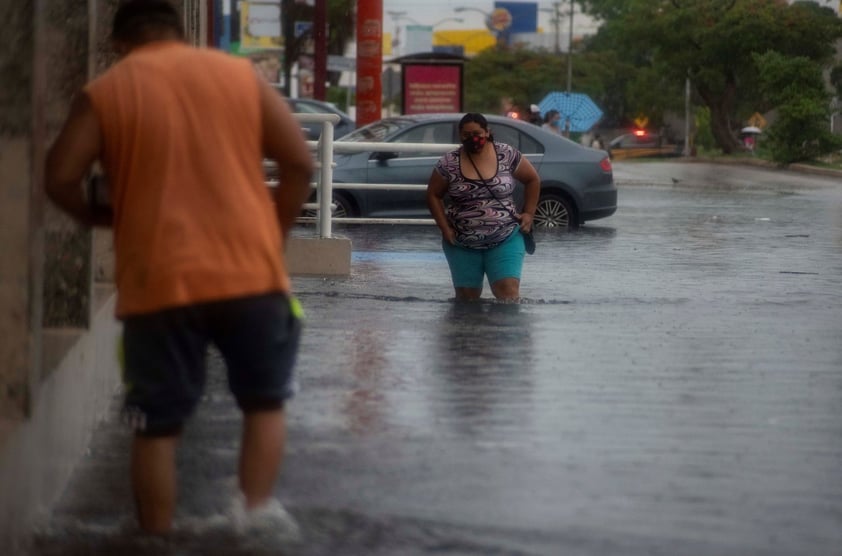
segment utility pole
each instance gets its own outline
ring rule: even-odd
[[[570,0],[569,30],[568,52],[567,59],[567,91],[568,93],[572,92],[572,56],[573,34],[574,1],[575,0]]]
[[[327,59],[327,54],[328,45],[326,29],[327,29],[327,0],[315,0],[315,6],[314,19],[312,31],[314,42],[314,86],[313,97],[318,100],[326,101]]]
[[[553,23],[554,27],[555,49],[555,54],[559,56],[561,52],[560,39],[561,11],[561,3],[556,1],[553,5],[554,11],[554,16]]]
[[[685,139],[683,152],[683,156],[688,157],[691,155],[690,138],[690,116],[691,84],[689,70],[685,84]]]
[[[231,34],[231,0],[222,0],[222,20],[223,18],[222,31],[219,43],[220,49],[226,52],[230,52]]]

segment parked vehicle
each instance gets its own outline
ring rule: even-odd
[[[669,157],[682,156],[682,146],[670,142],[660,135],[643,130],[636,130],[633,132],[621,135],[612,139],[608,146],[608,150],[613,160],[622,160],[632,158]]]
[[[607,217],[617,210],[617,190],[614,184],[611,163],[606,152],[588,148],[523,121],[497,116],[488,116],[490,130],[496,141],[510,144],[521,151],[536,168],[542,181],[540,199],[534,222],[539,226],[573,228],[587,221]],[[391,152],[385,151],[335,155],[333,200],[336,206],[334,217],[360,216],[371,217],[430,218],[423,191],[389,190],[379,184],[426,184],[440,154]],[[459,142],[457,127],[462,114],[448,113],[391,117],[366,125],[341,138],[342,142],[374,142],[455,144]],[[372,184],[372,189],[342,189],[342,182]],[[522,201],[522,183],[518,196]]]
[[[312,114],[318,114],[323,113],[336,114],[340,116],[340,122],[334,125],[334,138],[339,138],[349,133],[354,130],[356,126],[354,120],[347,114],[331,103],[321,101],[313,99],[295,98],[297,99],[288,98],[287,100],[293,112],[297,113]],[[309,140],[317,140],[320,135],[322,127],[322,123],[308,123],[302,122],[301,125],[305,131],[306,135]]]

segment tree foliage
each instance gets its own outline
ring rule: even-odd
[[[777,108],[777,118],[765,135],[764,141],[774,160],[785,163],[812,159],[842,146],[842,140],[832,134],[827,124],[830,113],[830,95],[825,86],[820,65],[805,57],[785,57],[778,53],[770,51],[764,54],[754,56],[758,69],[760,90]]]
[[[674,106],[685,80],[689,75],[697,101],[709,109],[711,131],[718,146],[727,154],[738,148],[736,132],[751,113],[772,109],[773,101],[761,95],[758,86],[758,66],[753,54],[773,51],[785,56],[799,56],[818,63],[826,63],[833,54],[833,41],[842,35],[842,21],[829,9],[820,7],[812,2],[797,2],[791,5],[779,0],[579,0],[585,10],[604,20],[604,25],[587,46],[591,51],[612,51],[618,54],[624,86],[613,86],[614,91],[622,90],[624,108],[629,114],[645,110],[657,117],[659,112]],[[627,78],[629,66],[633,69],[631,78]]]

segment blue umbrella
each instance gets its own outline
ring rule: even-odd
[[[596,105],[588,95],[582,93],[552,92],[544,97],[538,105],[541,111],[542,118],[550,110],[556,110],[560,113],[562,122],[561,127],[565,129],[565,122],[569,121],[570,131],[577,132],[588,131],[599,121],[603,114],[602,110]]]

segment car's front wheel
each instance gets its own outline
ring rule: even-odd
[[[572,229],[576,228],[578,223],[575,217],[575,210],[572,204],[568,199],[561,195],[555,194],[545,194],[540,197],[536,210],[534,220],[535,225],[541,227]]]
[[[336,207],[332,215],[333,218],[339,218],[354,217],[358,216],[358,212],[350,199],[341,193],[335,193],[333,195],[333,203]],[[304,211],[304,216],[314,218],[318,216],[318,211],[314,209],[309,209]],[[315,196],[309,202],[316,203]]]

